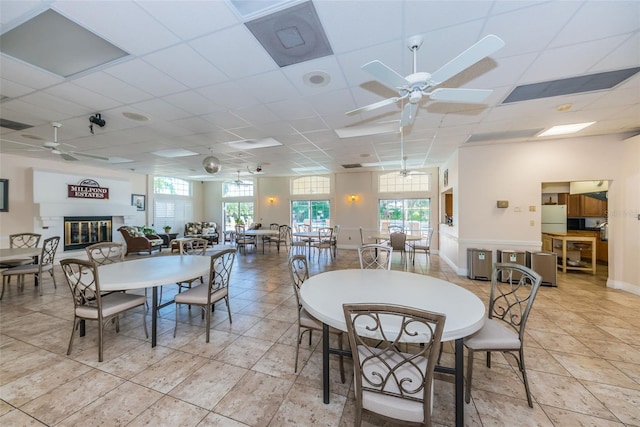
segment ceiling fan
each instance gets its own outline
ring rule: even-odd
[[[242,186],[251,185],[251,183],[243,181],[244,180],[240,179],[240,170],[237,170],[237,179],[232,181],[228,181],[228,183],[230,183],[234,184],[239,187]]]
[[[52,122],[50,123],[54,130],[54,136],[53,141],[47,141],[41,146],[3,139],[3,140],[12,143],[32,147],[36,150],[28,150],[26,151],[47,150],[54,154],[58,155],[63,159],[69,161],[76,161],[80,160],[76,156],[81,156],[98,160],[108,161],[110,158],[94,155],[71,151],[64,151],[61,149],[61,145],[67,145],[76,148],[73,145],[65,143],[58,142],[58,129],[63,125],[58,122]]]
[[[436,101],[455,102],[481,103],[493,90],[454,88],[442,88],[432,89],[484,58],[503,47],[505,41],[494,35],[488,35],[483,38],[433,73],[417,72],[417,53],[423,42],[422,36],[414,36],[409,39],[408,46],[413,53],[413,73],[404,77],[378,60],[372,61],[360,67],[382,83],[399,91],[399,96],[390,98],[347,112],[348,116],[372,110],[404,100],[410,101],[404,106],[401,116],[400,127],[406,126],[413,123],[420,102],[424,96]]]

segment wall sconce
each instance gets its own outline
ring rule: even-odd
[[[273,204],[275,202],[275,198],[273,197],[269,197],[268,200],[270,204]]]
[[[356,194],[351,194],[350,197],[351,202],[355,202],[357,198]]]

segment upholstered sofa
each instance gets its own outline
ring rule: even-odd
[[[211,244],[218,243],[218,237],[217,224],[214,222],[209,222],[206,221],[202,222],[189,222],[185,224],[184,231],[184,237],[197,237],[204,238],[210,241]]]
[[[143,229],[145,227],[131,226],[122,226],[118,229],[121,233],[126,243],[126,256],[130,253],[147,252],[151,254],[154,249],[160,251],[163,243],[163,239],[154,234],[144,234]]]

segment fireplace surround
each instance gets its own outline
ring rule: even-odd
[[[64,251],[75,250],[82,249],[90,245],[101,242],[112,242],[112,217],[108,216],[75,216],[73,217],[64,217]]]

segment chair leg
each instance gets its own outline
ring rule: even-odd
[[[101,319],[99,319],[98,324],[98,328],[99,348],[99,362],[103,362],[103,323]]]
[[[345,381],[344,368],[344,357],[342,353],[339,355],[339,359],[340,365],[339,364],[340,371],[341,381],[344,385]],[[339,345],[339,349],[343,351],[343,334],[341,333],[339,334],[338,335]]]
[[[175,339],[177,330],[178,322],[178,312],[179,304],[175,304],[175,321],[174,332],[173,336]]]
[[[206,331],[206,343],[209,343],[210,339],[210,333],[211,315],[211,311],[207,306],[206,309],[206,327],[205,325]]]
[[[229,297],[227,296],[229,295],[225,296],[225,300],[227,307],[229,319],[230,325],[232,322],[232,316],[230,310]]]
[[[491,368],[491,352],[487,351],[486,358],[486,366],[489,368]]]
[[[472,381],[473,361],[474,352],[470,349],[468,349],[467,375],[466,382],[467,382],[466,386],[465,395],[465,402],[468,403],[470,402],[471,386]]]
[[[74,335],[76,330],[78,326],[78,318],[74,316],[74,322],[70,339],[67,352],[67,355],[70,355],[71,353],[73,343],[74,339]]]
[[[146,312],[147,311],[143,310],[143,326],[145,333],[145,337],[148,338],[149,338],[149,336],[146,323]]]
[[[524,384],[528,403],[529,407],[533,408],[533,406],[530,391],[527,377],[526,373],[524,355],[522,346],[519,351],[519,357],[517,361],[520,370],[523,377]]]
[[[295,362],[294,369],[294,373],[297,373],[298,362],[299,352],[300,343],[302,338],[300,334],[300,324],[298,323],[297,337],[296,350]]]

